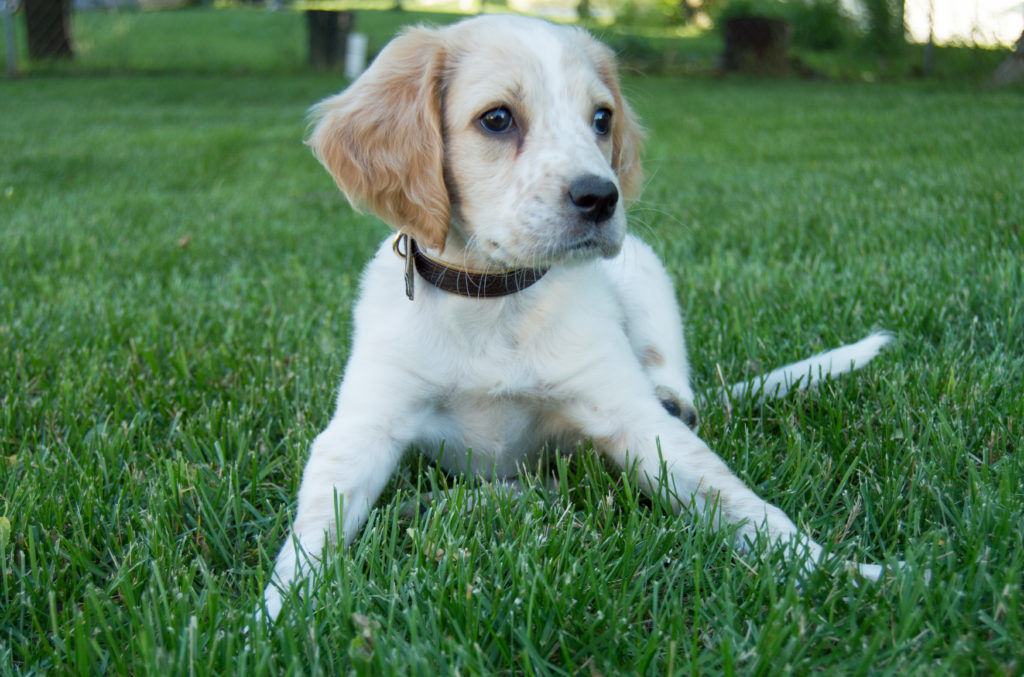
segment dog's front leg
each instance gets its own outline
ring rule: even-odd
[[[696,430],[699,419],[689,378],[690,373],[680,311],[669,275],[653,250],[637,237],[629,235],[625,240],[619,256],[600,261],[616,294],[625,318],[624,328],[633,353],[650,379],[658,398],[669,413],[684,421],[690,428]]]
[[[341,539],[346,547],[369,516],[369,511],[397,467],[404,451],[414,437],[416,428],[415,403],[409,395],[408,375],[386,367],[375,367],[359,364],[354,354],[340,390],[336,414],[328,426],[314,441],[299,490],[296,517],[290,533],[277,557],[272,580],[265,590],[264,601],[266,615],[271,619],[276,617],[282,606],[282,596],[293,584],[308,583],[327,543]],[[340,514],[340,528],[336,520]]]
[[[800,537],[797,527],[781,509],[763,500],[730,470],[726,464],[695,433],[675,419],[656,411],[650,415],[650,422],[644,425],[630,426],[608,444],[599,445],[599,450],[621,465],[634,464],[641,486],[650,493],[664,493],[677,510],[688,508],[699,515],[708,515],[716,528],[722,523],[738,524],[737,545],[743,549],[760,535],[772,542],[800,541],[809,555],[816,559],[820,554],[820,547],[809,539]],[[635,417],[630,422],[639,423],[642,419]]]
[[[759,538],[790,548],[811,567],[822,557],[822,547],[800,531],[781,509],[763,500],[740,480],[714,452],[691,430],[678,419],[668,414],[654,397],[638,397],[630,401],[618,396],[629,389],[603,390],[599,398],[581,403],[575,407],[575,415],[584,431],[593,441],[595,449],[624,468],[635,469],[641,488],[649,493],[666,495],[677,510],[688,508],[698,514],[707,514],[715,528],[725,523],[738,525],[736,546],[745,549]],[[873,565],[855,565],[863,576],[876,580],[881,574],[881,568]],[[629,382],[627,377],[617,383]]]

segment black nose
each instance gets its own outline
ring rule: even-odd
[[[618,191],[615,185],[611,180],[594,175],[584,175],[573,180],[569,187],[569,196],[571,201],[579,210],[580,214],[584,219],[596,222],[606,221],[614,212],[618,199]]]

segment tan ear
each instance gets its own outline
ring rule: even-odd
[[[344,91],[317,104],[312,111],[315,127],[307,142],[320,162],[326,167],[354,207],[368,209],[395,229],[407,232],[427,247],[443,249],[448,229],[450,204],[443,177],[443,148],[440,88],[445,52],[438,30],[415,28],[404,33],[384,48],[368,70]]]
[[[643,187],[643,172],[641,160],[643,149],[644,131],[640,124],[636,115],[622,95],[617,66],[614,54],[610,49],[587,34],[587,49],[602,80],[612,93],[616,110],[613,118],[612,137],[613,144],[612,167],[618,177],[622,194],[627,202],[638,197]]]
[[[618,113],[614,116],[612,133],[613,139],[613,150],[612,165],[619,179],[621,189],[625,200],[629,202],[639,197],[643,187],[643,169],[641,160],[643,149],[644,133],[636,115],[622,96],[616,80],[613,90]]]

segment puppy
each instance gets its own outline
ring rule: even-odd
[[[584,441],[621,468],[633,468],[643,490],[664,494],[677,507],[713,514],[713,524],[738,524],[739,547],[760,538],[793,545],[790,550],[813,564],[823,553],[781,510],[757,497],[694,432],[697,420],[679,311],[668,275],[650,247],[626,233],[625,204],[641,190],[641,129],[621,92],[612,52],[582,30],[520,17],[478,17],[441,29],[412,28],[390,43],[366,72],[345,91],[316,105],[310,146],[353,205],[371,211],[400,233],[384,242],[362,276],[362,295],[354,311],[356,329],[333,420],[314,442],[299,491],[297,515],[264,596],[265,614],[275,618],[290,585],[309,580],[328,541],[340,533],[345,545],[352,540],[408,447],[415,445],[447,469],[494,479],[513,478],[547,452],[573,451]],[[767,395],[864,365],[888,339],[877,335],[772,374],[763,384]],[[881,574],[879,566],[851,565],[872,580]],[[735,395],[759,386],[741,383]]]

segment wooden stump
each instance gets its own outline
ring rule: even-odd
[[[73,57],[73,51],[71,37],[71,18],[72,4],[71,0],[25,0],[24,7],[30,60],[55,59],[69,59]]]
[[[1002,86],[1016,83],[1024,81],[1024,30],[1021,35],[1017,40],[1015,50],[1005,59],[991,76],[991,84],[998,86]]]
[[[778,75],[785,74],[788,69],[788,50],[791,32],[790,24],[782,20],[758,16],[738,16],[726,20],[724,28],[724,42],[723,67],[725,71]]]
[[[307,20],[309,44],[309,62],[313,68],[330,69],[339,67],[343,64],[347,38],[355,23],[355,15],[353,11],[309,10],[305,12]]]

